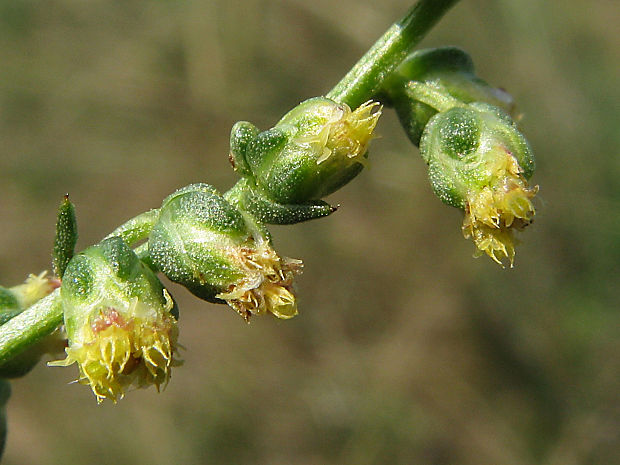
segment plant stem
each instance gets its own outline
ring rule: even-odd
[[[129,246],[131,246],[143,239],[147,238],[151,231],[159,216],[159,209],[152,209],[152,210],[142,213],[124,223],[124,224],[118,227],[105,238],[117,236],[121,237]]]
[[[380,89],[382,81],[398,66],[424,36],[436,23],[458,0],[419,0],[402,19],[391,26],[386,32],[330,92],[325,96],[338,102],[347,104],[350,108],[357,108],[363,103],[373,98]]]
[[[60,288],[56,290],[33,305],[0,327],[0,364],[1,364],[12,358],[45,336],[53,332],[63,322],[63,315],[62,306],[60,302]]]
[[[439,112],[443,112],[455,107],[466,107],[464,103],[446,92],[442,92],[425,83],[415,81],[411,81],[407,84],[405,92],[411,99],[419,101],[431,107]]]

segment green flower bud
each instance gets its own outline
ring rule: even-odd
[[[410,97],[408,89],[409,82],[414,81],[422,82],[445,94],[453,97],[463,103],[485,102],[498,107],[509,113],[513,112],[515,108],[513,99],[508,93],[501,89],[493,87],[475,75],[473,62],[467,53],[457,47],[442,47],[415,51],[406,58],[392,75],[387,78],[383,85],[384,93],[382,100],[394,107],[408,136],[414,144],[418,145],[423,131],[430,118],[437,113],[436,109],[425,103]]]
[[[175,356],[177,335],[176,319],[178,312],[170,296],[153,272],[142,263],[121,238],[112,237],[74,256],[65,270],[61,290],[65,326],[69,341],[66,360],[49,363],[54,366],[67,366],[77,362],[80,373],[79,382],[90,386],[98,401],[108,398],[115,402],[124,395],[129,387],[141,388],[154,384],[158,389],[169,381],[171,367],[176,364]]]
[[[303,102],[288,113],[271,129],[261,132],[249,122],[239,122],[232,128],[230,161],[240,174],[253,180],[253,188],[259,191],[258,197],[265,197],[280,205],[308,205],[335,191],[353,179],[362,169],[366,161],[368,145],[381,112],[380,105],[375,102],[368,102],[353,111],[347,105],[337,103],[329,99],[320,97]],[[319,211],[320,216],[330,213],[329,209]]]
[[[297,314],[297,303],[292,287],[294,275],[301,271],[301,261],[278,256],[270,245],[267,231],[249,215],[237,209],[213,188],[205,184],[194,184],[181,189],[166,198],[161,206],[159,219],[151,232],[148,243],[150,257],[154,265],[173,281],[182,284],[195,295],[205,300],[216,303],[226,303],[248,321],[251,315],[269,313],[279,318],[291,318]]]
[[[498,263],[507,257],[512,265],[515,253],[514,230],[520,231],[532,222],[535,212],[531,201],[539,187],[530,188],[527,181],[533,173],[535,166],[532,152],[527,141],[509,116],[498,108],[485,103],[473,103],[445,109],[431,118],[424,131],[420,145],[420,151],[429,168],[429,175],[434,192],[445,203],[464,210],[463,234],[467,238],[472,238],[479,252],[485,253]],[[435,95],[421,84],[415,88],[419,98],[431,104]]]

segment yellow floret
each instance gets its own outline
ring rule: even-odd
[[[223,300],[247,321],[254,315],[270,313],[278,318],[287,319],[294,317],[298,313],[296,299],[293,289],[294,276],[302,271],[302,261],[279,256],[267,242],[263,242],[253,247],[243,247],[237,250],[234,258],[244,271],[244,277],[238,282],[230,286],[229,290],[215,296]]]
[[[139,308],[145,305],[134,299],[128,309],[122,310],[109,307],[101,307],[89,326],[83,325],[66,350],[67,358],[61,361],[49,362],[50,366],[67,366],[77,362],[80,372],[78,383],[89,385],[100,403],[107,397],[115,402],[131,387],[141,388],[155,385],[158,390],[169,382],[171,367],[178,364],[174,357],[176,346],[177,333],[176,320],[168,313],[174,303],[165,290],[164,293],[167,303],[165,312],[158,312],[158,318],[152,318],[153,312],[147,308]]]
[[[496,164],[491,168],[492,172],[491,182],[480,190],[472,191],[466,196],[465,216],[462,228],[465,238],[471,237],[480,253],[485,253],[500,265],[506,257],[513,265],[515,253],[515,244],[514,231],[523,229],[533,221],[535,210],[531,200],[537,193],[538,187],[529,188],[515,157],[502,147],[498,147],[499,154]]]

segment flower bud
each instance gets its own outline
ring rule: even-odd
[[[420,151],[429,168],[429,175],[434,192],[443,202],[464,210],[463,234],[467,238],[472,238],[479,252],[483,252],[499,263],[506,258],[513,264],[515,249],[514,230],[520,231],[532,222],[535,211],[531,201],[539,187],[528,187],[528,181],[534,170],[534,158],[528,143],[509,116],[498,108],[484,103],[473,103],[468,105],[456,106],[441,112],[432,117],[425,128],[420,145]]]
[[[248,321],[251,315],[269,312],[279,318],[291,318],[297,314],[297,303],[292,287],[294,275],[301,271],[301,261],[278,256],[269,243],[268,232],[249,215],[237,209],[213,188],[205,184],[194,184],[178,190],[165,199],[160,210],[160,216],[149,237],[149,255],[154,265],[173,281],[182,284],[195,295],[205,300],[216,303],[226,303]]]
[[[80,372],[79,383],[90,385],[99,403],[106,397],[116,402],[131,387],[141,388],[154,384],[158,389],[169,381],[171,367],[175,365],[177,330],[176,319],[178,312],[172,299],[153,272],[142,263],[121,238],[111,237],[73,257],[65,270],[61,290],[65,326],[69,342],[66,359],[49,363],[54,366],[67,366],[77,362]]]
[[[0,325],[4,324],[50,293],[61,285],[58,280],[48,277],[46,271],[36,275],[31,274],[24,283],[10,288],[0,287]],[[61,342],[56,332],[44,338],[9,360],[0,365],[0,378],[17,378],[29,373],[39,361],[42,355],[48,353],[56,353]]]
[[[353,111],[345,104],[340,104],[326,98],[318,97],[303,102],[285,115],[272,129],[260,132],[251,123],[239,122],[233,128],[231,136],[231,160],[236,170],[243,176],[253,178],[258,189],[273,201],[283,205],[301,204],[318,200],[342,187],[360,172],[364,165],[367,149],[382,109],[377,102],[368,102]]]
[[[514,111],[514,102],[511,96],[503,90],[491,86],[475,75],[474,65],[470,56],[464,51],[455,47],[448,46],[438,48],[419,50],[412,53],[402,62],[394,73],[387,78],[383,85],[385,95],[381,99],[394,107],[405,130],[413,144],[418,145],[424,128],[431,117],[437,113],[437,109],[416,99],[410,97],[407,84],[412,81],[422,82],[445,94],[449,95],[463,103],[485,102],[498,107],[509,113]]]
[[[14,316],[34,304],[60,286],[60,281],[54,278],[47,276],[47,272],[45,271],[38,275],[30,274],[24,283],[8,288],[0,287],[0,324],[3,324],[12,317],[6,316],[14,312]]]

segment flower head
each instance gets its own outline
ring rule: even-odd
[[[521,231],[532,222],[535,212],[531,200],[538,191],[538,187],[529,187],[515,158],[501,146],[496,148],[498,152],[493,175],[488,184],[478,190],[472,190],[466,194],[465,215],[462,229],[464,236],[473,240],[480,254],[485,253],[495,261],[501,264],[502,260],[507,258],[512,265],[514,261],[515,249],[514,231]]]
[[[474,103],[468,105],[458,106],[439,113],[432,118],[425,129],[420,146],[421,154],[429,166],[429,174],[434,191],[445,203],[464,209],[463,234],[474,241],[479,253],[485,253],[500,265],[503,259],[508,259],[512,265],[515,253],[514,231],[521,231],[532,222],[535,214],[532,199],[537,192],[538,187],[529,187],[527,179],[533,174],[534,160],[528,143],[507,114],[488,104]]]
[[[30,274],[24,283],[8,288],[0,286],[0,325],[4,324],[50,294],[61,285],[58,279],[49,277],[45,271],[38,275]],[[28,373],[39,361],[42,355],[55,353],[64,349],[64,341],[56,332],[41,339],[18,354],[0,365],[0,378],[8,379],[21,377]]]
[[[211,302],[226,303],[248,321],[252,315],[270,313],[279,318],[291,318],[297,314],[297,305],[293,287],[293,277],[301,271],[301,261],[279,256],[270,245],[267,231],[248,214],[236,208],[214,189],[206,184],[194,184],[181,189],[167,197],[162,204],[159,219],[152,231],[149,240],[149,254],[155,265],[170,279],[183,285],[198,297]]]
[[[172,366],[178,363],[175,357],[177,335],[176,316],[177,310],[172,299],[151,270],[142,263],[131,249],[119,237],[113,237],[87,249],[73,258],[68,265],[64,275],[61,290],[65,324],[69,342],[66,359],[49,364],[55,366],[67,366],[77,362],[80,373],[79,382],[90,386],[98,401],[108,398],[116,402],[131,387],[140,388],[155,385],[158,390],[168,382]]]
[[[353,162],[364,164],[363,156],[366,151],[381,112],[379,103],[368,101],[353,111],[345,104],[338,104],[330,100],[322,98],[316,98],[303,103],[284,116],[276,126],[290,133],[292,143],[299,146],[309,148],[318,166],[330,159],[339,164],[340,169],[347,167]]]
[[[381,112],[380,103],[368,101],[353,111],[345,104],[340,104],[326,98],[318,97],[303,102],[289,112],[271,129],[261,132],[248,122],[239,122],[233,128],[231,136],[231,161],[240,173],[254,180],[258,188],[274,201],[280,204],[297,204],[317,200],[333,192],[348,182],[360,172],[366,161],[368,144],[372,140],[374,130]]]

